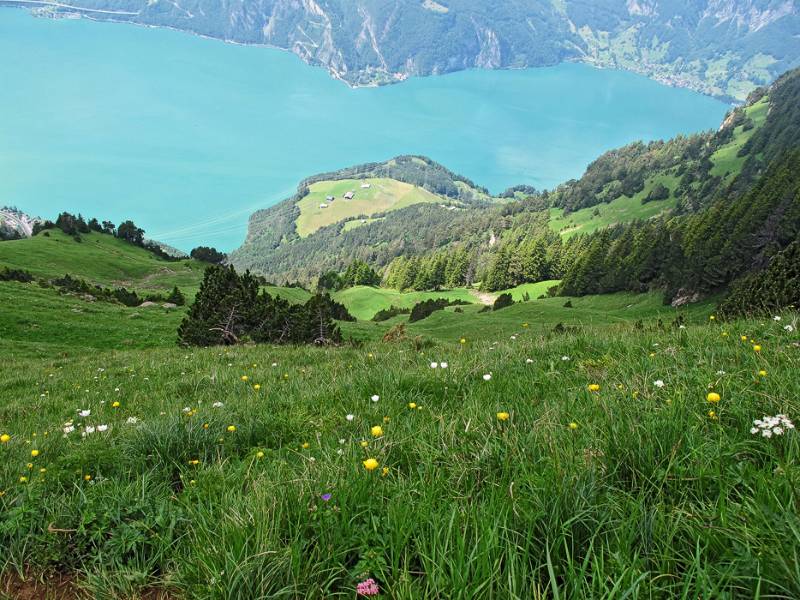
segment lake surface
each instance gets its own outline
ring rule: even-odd
[[[231,251],[244,239],[248,214],[291,195],[300,179],[319,172],[410,153],[427,155],[495,192],[523,183],[546,189],[581,174],[589,162],[604,151],[638,139],[656,139],[718,127],[728,105],[690,91],[670,88],[633,74],[573,64],[519,71],[471,71],[419,79],[388,87],[353,90],[330,78],[325,70],[307,66],[291,54],[273,49],[237,46],[174,31],[92,21],[39,19],[20,9],[0,9],[0,202],[49,219],[66,210],[117,222],[130,217],[152,237],[186,250],[202,243]]]

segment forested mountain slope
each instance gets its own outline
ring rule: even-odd
[[[288,49],[310,63],[324,66],[336,77],[355,85],[398,81],[410,76],[442,73],[469,68],[514,68],[557,64],[566,60],[637,71],[668,84],[692,88],[722,98],[743,100],[751,90],[770,81],[800,60],[800,10],[794,0],[538,0],[534,2],[466,0],[245,0],[221,3],[213,0],[80,0],[68,3],[29,0],[18,5],[38,5],[46,15],[80,14],[92,18],[171,27],[234,42],[268,45]]]
[[[436,235],[452,221],[463,219],[466,212],[472,215],[481,207],[490,205],[493,200],[485,189],[424,157],[402,156],[383,163],[371,163],[313,176],[301,182],[294,197],[251,215],[246,242],[230,255],[230,262],[240,269],[249,269],[274,280],[306,280],[327,270],[342,269],[356,257],[372,263],[384,264],[406,250],[405,239],[417,253],[439,244],[425,233],[428,229]]]
[[[800,70],[783,75],[773,86],[755,91],[745,106],[732,110],[719,130],[646,144],[639,142],[608,152],[593,162],[579,180],[569,181],[554,190],[540,192],[522,187],[503,202],[489,202],[483,191],[432,162],[416,157],[403,157],[382,165],[367,165],[314,177],[301,184],[296,197],[252,216],[247,241],[230,259],[239,268],[249,268],[279,282],[299,280],[311,282],[324,271],[344,269],[353,259],[363,260],[378,268],[388,267],[385,274],[388,285],[424,289],[482,282],[488,290],[503,290],[529,281],[560,279],[575,253],[582,249],[580,236],[620,223],[699,212],[721,198],[734,198],[749,190],[770,163],[800,141]],[[385,175],[418,182],[443,197],[442,203],[419,203],[362,219],[357,214],[304,235],[298,232],[299,204],[317,181]]]

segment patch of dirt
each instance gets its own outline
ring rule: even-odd
[[[470,293],[482,304],[487,305],[493,305],[496,299],[496,296],[492,294],[472,289],[469,289]]]
[[[17,600],[71,600],[89,598],[81,593],[74,584],[74,578],[57,574],[53,574],[37,579],[31,576],[23,578],[16,574],[0,577],[0,597]]]
[[[91,600],[92,596],[87,592],[80,589],[74,576],[55,573],[44,575],[38,577],[30,576],[21,577],[15,573],[0,576],[0,600]],[[165,590],[156,588],[147,588],[138,592],[131,600],[177,600],[176,596]]]

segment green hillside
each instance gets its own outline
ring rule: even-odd
[[[769,108],[769,97],[765,96],[755,103],[744,108],[744,113],[751,123],[737,125],[734,130],[733,139],[717,150],[710,158],[714,166],[709,173],[714,176],[718,176],[728,179],[734,177],[740,173],[747,157],[746,154],[740,157],[739,153],[756,132],[766,121]]]
[[[298,280],[309,283],[326,270],[343,270],[355,259],[367,259],[382,266],[394,257],[397,245],[423,245],[427,240],[419,237],[420,229],[408,229],[408,223],[418,220],[408,215],[424,214],[427,223],[446,224],[465,218],[476,209],[496,203],[487,190],[427,158],[419,156],[400,156],[381,163],[368,163],[312,176],[299,183],[297,193],[279,204],[255,213],[250,218],[247,237],[243,245],[230,254],[231,263],[239,270],[250,270],[278,283]],[[404,229],[401,236],[407,239],[407,244],[401,244],[396,231]],[[349,192],[353,193],[353,199],[343,198]]]
[[[674,208],[677,204],[677,199],[673,197],[668,199],[643,203],[642,201],[652,191],[656,184],[662,184],[673,193],[678,182],[677,178],[670,174],[661,174],[649,178],[641,191],[629,197],[623,195],[608,203],[582,209],[572,212],[565,216],[563,208],[550,208],[550,228],[566,238],[581,233],[590,233],[602,228],[639,219],[647,219],[664,213]]]
[[[30,238],[0,243],[0,268],[5,267],[27,270],[37,277],[54,278],[67,274],[77,275],[95,284],[110,287],[124,287],[141,291],[165,291],[176,285],[186,293],[193,294],[200,282],[205,264],[192,260],[167,261],[157,257],[153,253],[112,236],[95,232],[83,234],[79,243],[56,228]]]

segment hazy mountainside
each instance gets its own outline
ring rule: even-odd
[[[765,84],[800,61],[800,9],[794,0],[544,0],[534,2],[466,0],[246,0],[222,3],[209,0],[82,0],[59,4],[45,1],[19,3],[43,5],[45,14],[81,14],[92,18],[166,26],[240,43],[264,44],[290,50],[309,63],[324,66],[336,77],[354,85],[392,82],[416,75],[436,74],[471,68],[511,68],[553,65],[567,60],[636,71],[672,85],[689,87],[719,97],[743,100],[754,87]]]
[[[773,86],[752,93],[746,105],[732,110],[719,130],[646,144],[639,142],[608,152],[593,162],[579,180],[570,181],[546,193],[528,189],[512,194],[517,199],[501,203],[480,201],[486,198],[472,183],[463,181],[434,163],[406,157],[392,161],[413,169],[416,180],[424,182],[435,174],[437,186],[425,185],[443,194],[462,194],[454,200],[464,203],[461,210],[444,210],[437,204],[417,204],[365,219],[356,218],[320,228],[302,238],[297,232],[299,198],[317,181],[382,174],[408,179],[407,173],[381,165],[369,165],[314,177],[301,184],[298,196],[252,216],[246,243],[230,257],[237,268],[249,268],[277,282],[300,280],[308,282],[327,270],[342,270],[354,259],[362,259],[377,268],[389,266],[394,260],[465,252],[453,267],[459,275],[447,278],[452,286],[490,280],[493,265],[506,247],[546,246],[553,269],[520,268],[518,276],[496,278],[490,289],[503,289],[527,282],[537,273],[544,279],[560,279],[570,238],[624,222],[671,214],[692,213],[709,206],[720,195],[733,197],[747,190],[771,161],[796,145],[800,136],[800,70],[784,74]],[[390,275],[392,284],[403,285]],[[431,283],[426,279],[418,285]]]

